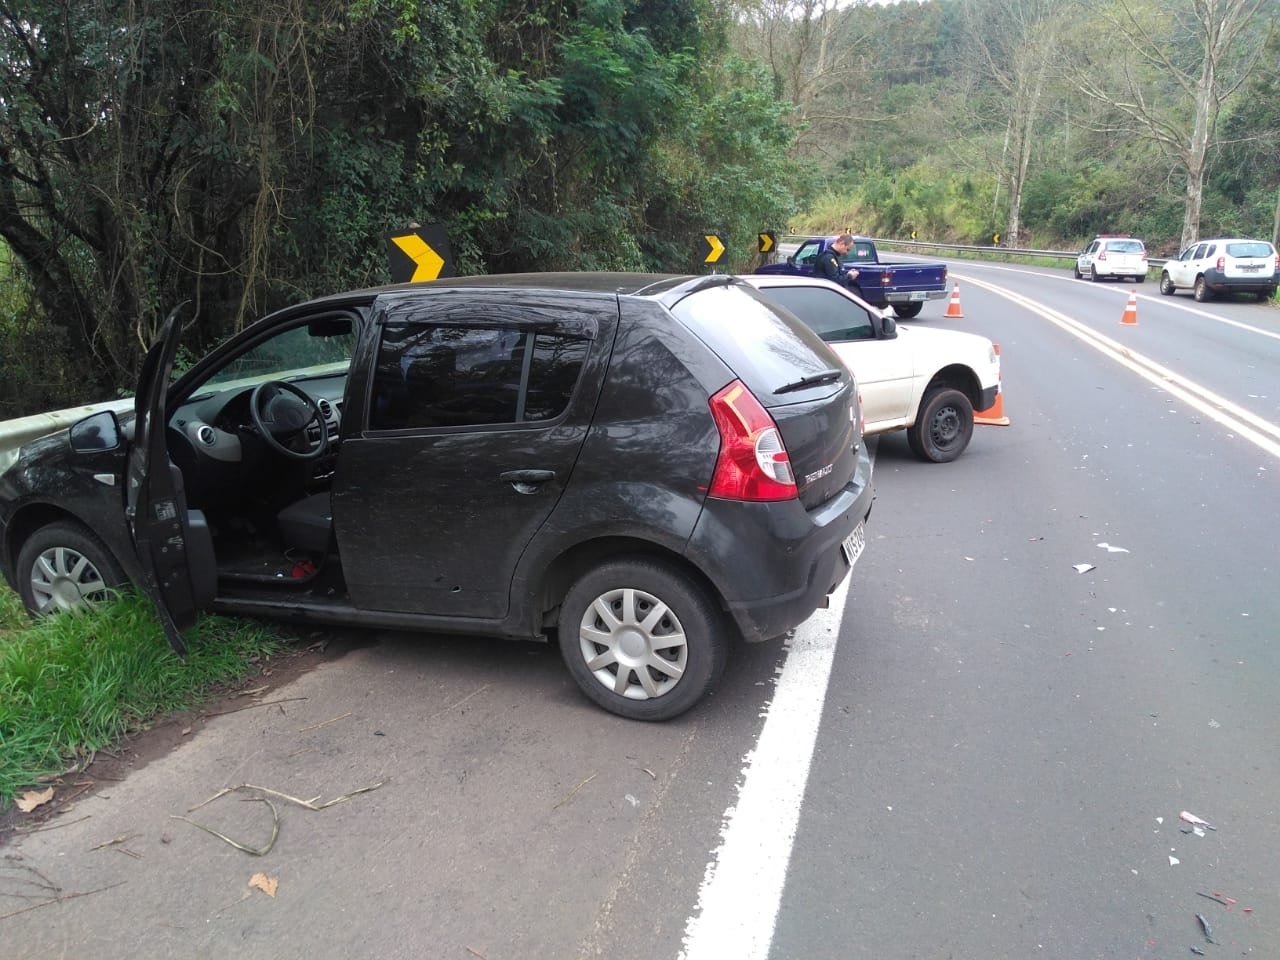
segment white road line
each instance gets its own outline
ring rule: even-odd
[[[681,960],[765,960],[770,949],[845,606],[852,573],[832,596],[829,609],[816,611],[793,635],[757,745],[747,756],[736,804],[726,811],[721,833],[722,840],[706,870],[695,913],[686,924]]]
[[[1280,333],[1268,330],[1178,302],[1175,298],[1162,295],[1156,296],[1137,292],[1136,286],[1122,284],[1108,285],[1096,284],[1095,289],[1126,295],[1130,292],[1135,292],[1139,300],[1156,303],[1255,334],[1273,339],[1280,340]],[[1085,283],[1071,277],[1056,273],[1046,273],[1034,270],[989,264],[981,264],[974,262],[967,262],[965,267],[974,266],[989,270],[1011,272],[1023,276],[1028,276],[1073,283]],[[976,278],[964,277],[966,282],[981,283]],[[949,278],[961,276],[949,270]]]
[[[1280,427],[1245,409],[1115,340],[1069,317],[1030,298],[985,281],[970,277],[966,281],[1015,303],[1044,318],[1098,351],[1216,421],[1280,460]]]

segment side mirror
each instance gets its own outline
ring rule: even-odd
[[[72,450],[78,453],[89,453],[116,449],[121,444],[121,432],[119,422],[114,411],[107,410],[89,416],[72,425],[69,431],[69,439]]]
[[[881,315],[881,339],[893,339],[897,337],[896,318],[885,313]]]

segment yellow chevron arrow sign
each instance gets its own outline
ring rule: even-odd
[[[768,253],[772,252],[776,244],[776,235],[772,232],[763,232],[758,234],[758,249],[760,253]]]
[[[723,239],[717,234],[704,235],[704,239],[707,245],[708,253],[704,260],[705,263],[717,263],[725,251],[725,247]]]
[[[428,281],[437,279],[445,262],[443,258],[417,234],[390,237],[392,243],[402,251],[415,265],[413,274],[409,277],[410,282]]]

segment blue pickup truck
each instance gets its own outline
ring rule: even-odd
[[[878,307],[892,305],[899,318],[910,319],[918,315],[926,301],[945,297],[947,292],[947,266],[939,263],[886,262],[879,260],[874,242],[867,238],[858,237],[846,256],[841,257],[842,268],[859,270],[853,289],[863,299]],[[796,251],[784,261],[764,265],[756,269],[757,274],[813,276],[815,259],[836,238],[832,237],[816,237],[803,240]]]

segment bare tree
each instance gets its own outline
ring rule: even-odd
[[[864,68],[859,55],[871,46],[869,37],[852,32],[851,20],[841,8],[850,6],[840,0],[753,0],[739,5],[734,42],[740,53],[769,66],[778,94],[793,103],[798,132],[794,148],[800,152],[825,154],[833,144],[845,142],[854,111],[852,90],[856,88],[855,79]]]
[[[1004,127],[999,159],[991,158],[997,174],[997,199],[1001,185],[1008,186],[1006,236],[1009,243],[1015,243],[1021,230],[1021,209],[1045,88],[1052,80],[1059,29],[1066,21],[1063,4],[1054,0],[974,0],[962,6],[966,46],[974,54],[971,61],[1002,95],[989,114]]]
[[[1150,6],[1140,0],[1116,0],[1114,5],[1098,9],[1096,16],[1106,29],[1091,32],[1084,51],[1086,67],[1072,73],[1080,92],[1127,119],[1138,134],[1154,143],[1185,176],[1185,200],[1181,247],[1185,247],[1198,237],[1205,178],[1213,148],[1217,145],[1217,124],[1225,104],[1256,68],[1274,26],[1277,6],[1274,0],[1177,0]]]

